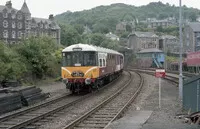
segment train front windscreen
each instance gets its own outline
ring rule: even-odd
[[[96,66],[97,64],[96,57],[97,59],[96,54],[96,52],[88,51],[76,51],[72,52],[63,52],[63,67],[67,67],[82,66]]]

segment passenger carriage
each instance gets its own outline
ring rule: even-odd
[[[93,89],[98,89],[99,86],[101,86],[106,83],[110,82],[115,78],[121,73],[122,73],[124,65],[124,58],[123,54],[113,50],[95,46],[86,44],[76,44],[66,47],[62,52],[63,62],[62,71],[62,75],[63,81],[66,85],[66,88],[70,90],[72,93],[79,92],[86,89],[86,90],[90,91]]]

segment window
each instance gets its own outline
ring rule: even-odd
[[[52,34],[53,38],[56,38],[56,33],[54,31]]]
[[[22,27],[22,23],[20,21],[18,24],[18,29],[21,29]]]
[[[12,28],[15,28],[16,26],[15,22],[13,20],[12,24]]]
[[[19,13],[17,17],[20,21],[22,19],[22,15],[20,14]]]
[[[22,34],[22,32],[20,30],[18,33],[18,38],[21,38]]]
[[[96,53],[91,51],[83,52],[85,51],[75,51],[73,52],[69,52],[63,53],[63,66],[94,66],[98,65],[96,63]]]
[[[4,12],[3,15],[4,18],[7,18],[8,17],[8,13],[6,12]]]
[[[103,59],[103,66],[105,67],[106,66],[105,59]]]
[[[43,28],[43,24],[41,22],[40,27]]]
[[[15,19],[16,17],[16,15],[14,13],[11,15],[12,19]]]
[[[45,29],[48,29],[48,24],[45,24]]]
[[[8,38],[8,31],[6,30],[3,31],[3,36],[4,38]]]
[[[102,59],[99,59],[99,66],[102,67]]]
[[[12,31],[12,38],[16,38],[16,32],[14,31]]]
[[[3,22],[4,29],[5,28],[9,27],[8,26],[8,23],[5,19]]]
[[[29,23],[26,23],[25,27],[27,28],[25,29],[29,29]]]

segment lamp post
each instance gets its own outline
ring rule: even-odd
[[[180,52],[179,50],[180,56],[180,60],[179,64],[180,62],[179,66],[180,64],[179,71],[180,71],[179,76],[179,97],[182,101],[183,95],[183,80],[182,76],[183,78],[182,71],[182,51],[183,45],[182,40],[183,42],[182,37],[182,0],[179,0],[179,32],[180,46]]]

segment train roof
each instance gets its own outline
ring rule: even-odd
[[[79,43],[80,44],[76,44],[66,47],[65,50],[64,48],[62,52],[66,52],[79,51],[91,51],[102,52],[114,54],[122,55],[124,55],[114,50],[101,47],[91,45],[87,44],[83,44]]]

